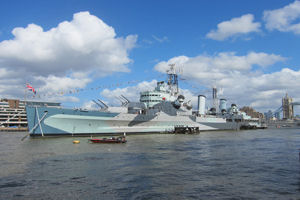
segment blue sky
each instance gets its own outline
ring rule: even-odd
[[[66,1],[12,1],[1,0],[0,15],[0,64],[1,79],[0,96],[10,98],[24,98],[24,89],[26,81],[38,90],[38,95],[34,97],[28,92],[27,99],[58,101],[69,107],[92,106],[91,99],[101,98],[112,104],[117,104],[116,96],[122,94],[133,100],[138,100],[139,91],[153,88],[156,80],[164,79],[163,73],[169,63],[174,63],[183,71],[181,75],[185,80],[179,82],[183,93],[194,102],[197,94],[205,94],[209,97],[211,86],[216,85],[221,91],[220,96],[228,99],[230,103],[236,103],[241,106],[249,105],[260,111],[275,109],[280,106],[281,99],[287,91],[296,101],[300,101],[299,86],[300,74],[299,70],[300,60],[299,56],[300,36],[300,1],[279,0],[247,1],[230,0],[226,1],[217,0],[207,1],[105,1],[78,0]]]

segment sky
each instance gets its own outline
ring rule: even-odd
[[[229,104],[236,103],[239,107],[250,106],[261,112],[275,110],[281,106],[281,99],[287,93],[296,102],[300,102],[300,55],[300,1],[288,0],[212,0],[208,1],[190,0],[154,0],[150,1],[130,0],[126,1],[118,0],[107,1],[97,0],[0,0],[0,97],[42,101],[61,102],[63,106],[73,107],[96,108],[92,100],[101,99],[111,105],[120,105],[119,96],[123,95],[132,101],[139,101],[139,92],[154,89],[156,82],[166,79],[165,73],[171,63],[175,65],[180,77],[179,84],[181,94],[192,101],[195,109],[198,94],[205,94],[210,101],[213,86],[217,86],[219,98],[226,98]],[[27,83],[36,89],[36,95],[25,88]]]

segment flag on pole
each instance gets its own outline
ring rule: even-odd
[[[31,91],[35,94],[36,94],[36,90],[29,84],[27,83],[26,85],[27,89]]]

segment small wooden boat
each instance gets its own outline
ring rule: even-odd
[[[125,143],[127,142],[125,137],[120,137],[114,138],[116,137],[110,137],[112,138],[108,138],[96,139],[97,138],[93,139],[89,139],[90,142],[95,143]]]

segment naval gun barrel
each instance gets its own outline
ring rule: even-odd
[[[102,103],[105,108],[106,108],[110,107],[102,101],[103,100],[97,99],[100,103]]]
[[[131,103],[130,102],[125,96],[121,95],[121,97],[127,101],[127,103]]]
[[[103,107],[103,106],[94,100],[91,100],[102,109]]]
[[[124,103],[124,99],[123,99],[120,97],[115,97],[121,102],[122,106],[127,104],[126,100]]]

